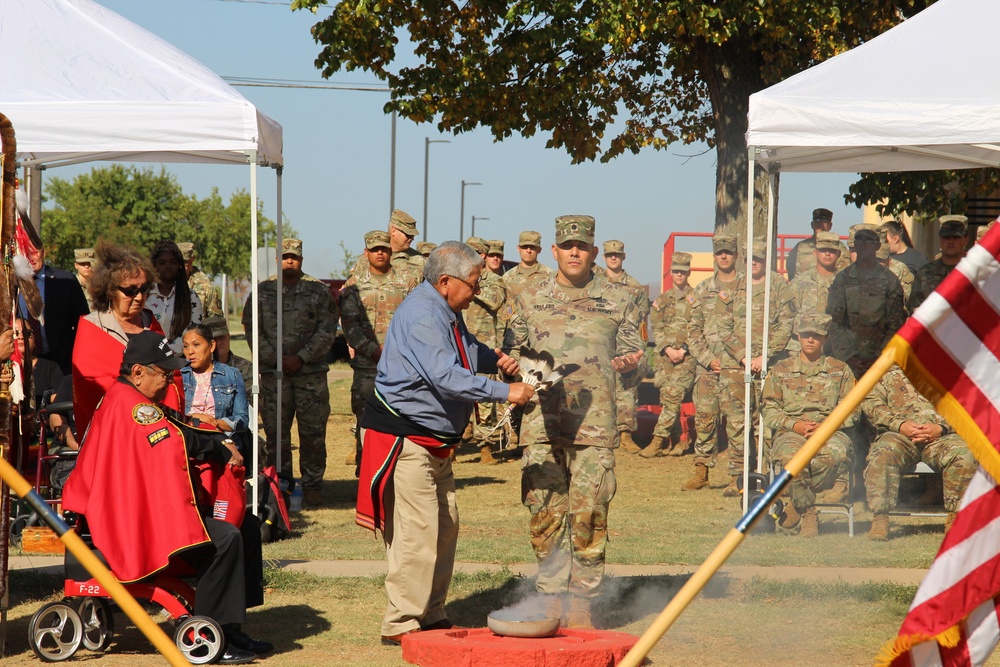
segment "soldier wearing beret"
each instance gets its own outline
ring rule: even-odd
[[[541,234],[534,231],[524,231],[519,235],[518,250],[521,260],[519,264],[505,273],[503,277],[511,301],[523,290],[525,286],[535,281],[539,281],[552,275],[552,269],[538,261],[538,256],[541,249]]]
[[[90,293],[89,288],[89,284],[95,259],[95,252],[94,248],[78,248],[74,250],[74,264],[76,271],[77,280],[86,298],[89,309],[93,312],[93,297]]]
[[[818,208],[813,211],[811,226],[813,230],[813,236],[803,240],[794,246],[787,256],[785,264],[789,281],[793,279],[801,272],[812,268],[815,264],[815,256],[813,251],[815,247],[816,233],[820,231],[831,232],[833,213],[829,209]],[[849,255],[847,247],[840,243],[840,254],[836,269],[841,270],[849,265]]]
[[[380,230],[373,230],[364,235],[367,268],[351,276],[342,288],[340,300],[341,323],[347,343],[355,351],[351,361],[353,376],[351,391],[351,407],[356,418],[355,447],[347,459],[348,464],[357,466],[360,462],[363,433],[359,425],[366,401],[374,390],[377,367],[391,319],[405,297],[419,282],[412,272],[397,273],[393,267],[390,233]]]
[[[939,239],[941,250],[941,256],[929,262],[917,270],[909,302],[910,312],[914,311],[940,284],[965,255],[967,239],[967,217],[960,215],[948,215],[939,217]]]
[[[764,383],[761,398],[764,426],[774,431],[770,457],[773,465],[783,467],[801,448],[821,423],[846,396],[855,384],[853,373],[842,361],[824,355],[822,351],[831,325],[831,317],[825,314],[807,313],[798,315],[794,326],[801,346],[798,355],[779,361],[769,372]],[[801,522],[800,537],[814,537],[818,535],[818,515],[815,506],[817,492],[832,488],[847,478],[852,454],[851,438],[842,430],[854,426],[858,416],[856,411],[847,417],[841,430],[836,431],[805,468],[791,481],[789,489],[790,500],[780,524],[783,528],[793,528]]]
[[[194,244],[189,242],[178,243],[185,264],[189,287],[192,292],[198,295],[202,302],[202,309],[204,317],[215,316],[224,317],[220,290],[214,285],[208,275],[193,264],[196,256]]]
[[[687,299],[692,289],[689,284],[692,256],[685,252],[674,252],[671,258],[671,288],[660,295],[651,305],[651,321],[658,363],[656,370],[656,384],[659,389],[661,411],[653,431],[653,440],[639,454],[645,458],[666,455],[682,455],[685,451],[673,437],[673,432],[682,404],[694,385],[696,369],[695,358],[689,353],[688,340],[692,308]]]
[[[305,505],[315,507],[322,503],[321,491],[326,465],[326,428],[330,410],[326,356],[334,341],[339,313],[326,284],[302,272],[303,254],[301,240],[282,239],[282,273],[259,284],[258,301],[260,309],[259,362],[261,377],[261,415],[267,443],[267,463],[272,466],[276,460],[275,446],[279,431],[281,435],[281,473],[292,477],[291,430],[293,419],[297,417],[299,440],[299,465]],[[248,340],[252,340],[253,312],[252,295],[246,302],[242,321]],[[282,422],[277,424],[277,381],[275,368],[280,359],[282,370]],[[280,285],[283,301],[283,340],[277,340],[277,291]]]
[[[536,590],[547,595],[545,606],[548,617],[563,617],[565,627],[591,627],[590,602],[600,591],[603,580],[608,529],[608,508],[616,490],[614,449],[617,445],[615,376],[620,374],[627,387],[637,385],[647,372],[644,344],[639,335],[639,312],[631,293],[590,270],[597,249],[594,245],[595,219],[581,214],[557,217],[555,243],[551,249],[558,266],[557,275],[525,289],[518,297],[503,346],[516,355],[524,347],[551,354],[558,362],[580,366],[549,390],[542,391],[526,404],[521,433],[523,453],[522,502],[530,510],[530,537],[539,567]],[[564,596],[569,593],[568,608],[564,608]]]

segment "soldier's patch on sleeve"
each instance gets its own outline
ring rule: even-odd
[[[169,437],[169,431],[167,427],[163,427],[147,435],[147,439],[152,447],[156,445],[163,440]]]
[[[134,421],[141,425],[147,425],[152,424],[164,418],[164,413],[159,407],[153,404],[144,403],[140,403],[133,408],[132,415]]]
[[[686,298],[689,304],[693,306],[697,304],[697,299],[695,295],[693,294],[689,294]]]

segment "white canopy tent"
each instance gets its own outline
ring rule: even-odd
[[[869,42],[808,69],[750,97],[746,138],[748,147],[748,213],[754,210],[754,166],[759,165],[771,175],[767,229],[774,229],[774,175],[781,172],[874,172],[963,169],[1000,166],[1000,90],[994,84],[995,35],[1000,26],[1000,4],[994,0],[939,0],[935,4]],[[766,241],[769,266],[773,240],[770,230]],[[769,300],[765,301],[764,334],[766,342]],[[750,422],[749,380],[747,384],[746,421]],[[752,213],[747,222],[747,239],[752,238]],[[746,321],[746,339],[751,340],[751,320]],[[751,299],[752,284],[747,283],[747,300]],[[770,294],[770,272],[764,290]],[[747,276],[752,271],[747,257]]]
[[[257,166],[271,166],[277,173],[278,248],[281,240],[282,129],[212,71],[158,37],[90,0],[9,0],[0,14],[0,57],[6,65],[0,71],[0,110],[10,118],[16,134],[19,164],[36,169],[100,160],[107,161],[239,164],[250,165],[251,237],[254,247],[257,234]],[[253,466],[257,469],[257,435],[258,394],[255,385],[249,425],[255,438]],[[258,378],[258,312],[255,308],[252,346],[254,374]],[[257,300],[257,262],[252,260],[252,295]],[[38,179],[31,185],[40,197]],[[279,289],[278,313],[282,309]]]

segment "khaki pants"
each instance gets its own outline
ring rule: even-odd
[[[423,447],[405,439],[404,445],[394,472],[391,489],[386,498],[386,515],[388,519],[384,535],[388,565],[385,587],[388,600],[380,633],[388,637],[429,625],[446,618],[444,607],[453,571],[459,524],[455,492],[455,482],[450,458],[437,458]]]

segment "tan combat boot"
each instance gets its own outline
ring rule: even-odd
[[[594,629],[591,618],[591,602],[589,598],[572,595],[569,601],[569,608],[567,612],[565,628]]]
[[[779,521],[779,526],[784,529],[793,529],[798,525],[801,519],[801,516],[789,500],[785,497],[783,511]]]
[[[627,431],[619,432],[620,445],[627,453],[638,454],[643,450],[633,441],[631,432]]]
[[[957,516],[957,512],[948,512],[945,523],[945,533],[947,533],[951,528],[955,521]]]
[[[662,454],[669,456],[679,457],[683,456],[690,452],[692,448],[690,442],[685,439],[672,440],[672,446]]]
[[[888,513],[880,513],[874,513],[871,526],[867,535],[868,539],[875,541],[887,541],[889,538],[889,517]]]
[[[472,442],[474,438],[474,426],[471,420],[467,425],[463,433],[462,437],[462,441],[467,442]]]
[[[832,488],[817,495],[817,502],[828,504],[842,504],[848,499],[849,491],[848,485],[846,480],[837,479]]]
[[[739,488],[738,483],[741,475],[731,475],[731,479],[729,485],[724,490],[722,495],[725,497],[740,497],[742,494]]]
[[[943,497],[943,487],[942,478],[936,475],[931,476],[927,476],[925,490],[918,498],[913,501],[913,505],[924,506],[932,506],[941,504]]]
[[[563,595],[553,594],[546,594],[542,603],[542,612],[545,619],[560,619],[561,626],[563,622],[564,606]]]
[[[491,445],[482,445],[480,449],[481,454],[481,458],[480,463],[488,465],[494,465],[498,463],[496,459],[492,456],[492,449]]]
[[[663,455],[662,452],[667,447],[669,440],[660,436],[654,436],[650,443],[639,452],[639,456],[646,458],[652,458]]]
[[[802,514],[802,519],[800,531],[799,533],[800,537],[811,538],[819,535],[818,524],[818,512],[815,507],[811,507]]]
[[[696,462],[693,476],[681,488],[682,491],[690,491],[702,489],[709,485],[708,476],[709,473],[708,468],[704,463]]]

